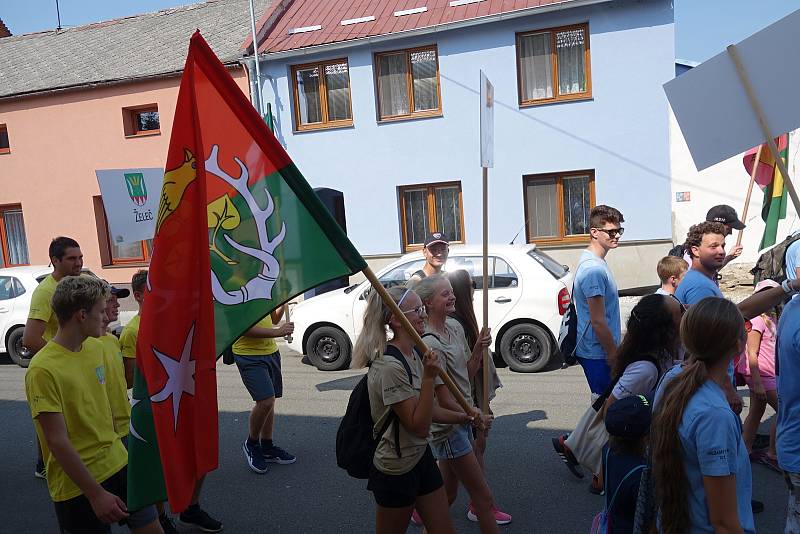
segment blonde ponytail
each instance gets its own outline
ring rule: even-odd
[[[387,327],[392,311],[387,307],[378,293],[373,288],[368,296],[363,318],[363,328],[354,346],[351,367],[356,368],[367,367],[379,356],[385,353],[387,342]],[[405,286],[396,286],[386,290],[396,303],[409,291]]]

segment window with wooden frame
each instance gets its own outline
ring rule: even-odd
[[[0,265],[7,267],[29,264],[28,249],[27,241],[22,210],[21,205],[11,205],[9,206],[0,206]]]
[[[519,101],[521,106],[542,104],[560,101],[587,99],[591,98],[590,53],[588,23],[570,26],[527,32],[517,34],[517,58]]]
[[[149,263],[153,248],[153,239],[129,243],[116,243],[113,239],[109,230],[107,219],[102,200],[100,196],[93,196],[93,203],[100,250],[101,262],[104,267],[119,265],[145,265]]]
[[[379,120],[383,121],[441,115],[441,100],[437,46],[425,47],[375,54],[375,65]]]
[[[349,71],[347,59],[338,59],[332,61],[302,65],[292,67],[293,90],[295,109],[295,126],[297,131],[337,127],[352,126],[352,116]]]
[[[464,243],[462,194],[460,182],[437,183],[398,187],[400,208],[403,245],[405,251],[413,250],[422,248],[427,235],[434,232],[441,232],[452,243]]]
[[[585,242],[589,232],[589,212],[595,204],[594,170],[523,176],[523,187],[527,241],[539,244],[564,244]]]
[[[10,153],[10,145],[7,126],[6,124],[0,124],[0,154],[6,154]]]
[[[149,105],[123,108],[123,122],[124,132],[126,137],[136,137],[160,134],[160,119],[157,104],[147,104]]]

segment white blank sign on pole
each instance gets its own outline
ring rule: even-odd
[[[480,70],[480,144],[481,166],[485,168],[493,168],[493,143],[494,109],[494,93],[493,86],[484,73]]]
[[[696,67],[664,84],[664,89],[697,168],[701,170],[763,143],[764,135],[742,85],[735,66],[728,53],[724,51]],[[800,108],[797,104],[800,84],[800,63],[796,58],[800,45],[800,9],[740,42],[736,47],[756,96],[764,111],[765,118],[775,136],[794,130],[800,125]]]

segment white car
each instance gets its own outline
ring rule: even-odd
[[[489,323],[493,336],[492,350],[500,355],[513,371],[534,372],[545,368],[558,349],[556,341],[563,316],[569,306],[573,277],[567,268],[536,248],[534,244],[518,245],[492,245],[489,249]],[[289,347],[306,355],[319,370],[339,370],[349,367],[353,345],[362,328],[366,297],[371,287],[368,281],[345,288],[339,289],[308,299],[293,307],[291,316],[296,328]],[[444,271],[466,269],[476,284],[474,303],[478,324],[482,324],[482,247],[452,245]],[[376,274],[385,287],[406,283],[414,272],[422,268],[424,261],[421,251],[405,255]]]
[[[14,362],[23,367],[27,367],[30,360],[28,353],[22,343],[23,331],[28,316],[32,294],[37,285],[53,271],[52,266],[42,265],[4,268],[0,269],[0,352],[7,352]],[[94,274],[84,268],[84,273]]]

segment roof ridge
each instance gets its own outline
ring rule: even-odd
[[[13,40],[21,40],[27,37],[37,37],[46,34],[63,34],[69,32],[83,31],[112,25],[122,23],[136,19],[142,19],[152,17],[169,15],[181,12],[197,9],[202,9],[218,3],[229,1],[231,2],[243,0],[204,0],[149,12],[135,14],[68,27],[62,27],[60,30],[55,28],[14,35],[4,38],[7,42]]]

